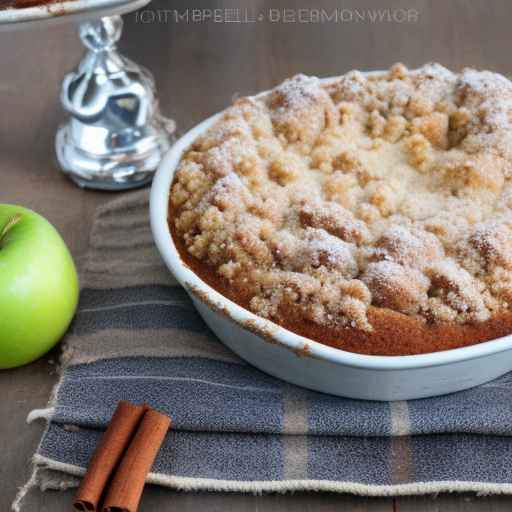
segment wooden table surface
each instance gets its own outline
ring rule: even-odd
[[[380,0],[362,2],[343,0],[304,2],[328,13],[342,9],[343,22],[307,23],[289,20],[298,12],[286,14],[289,22],[283,23],[283,8],[297,8],[292,0],[222,2],[157,0],[151,6],[153,12],[160,10],[160,21],[150,13],[127,16],[121,48],[124,53],[154,72],[163,112],[175,118],[181,132],[228,104],[234,95],[253,93],[269,87],[298,72],[323,76],[336,75],[353,68],[366,69],[386,67],[399,60],[413,68],[427,61],[437,61],[456,70],[466,66],[482,67],[508,74],[512,72],[510,53],[510,24],[512,4],[509,0],[442,1]],[[64,117],[58,101],[59,86],[64,73],[76,65],[83,51],[76,35],[76,26],[60,25],[30,31],[0,32],[0,202],[18,203],[39,211],[58,227],[78,262],[86,249],[92,214],[96,206],[112,198],[113,194],[80,190],[60,174],[55,163],[53,144],[55,130]],[[140,510],[221,511],[286,511],[333,510],[385,512],[390,511],[506,511],[512,506],[512,498],[451,495],[411,498],[363,498],[330,494],[265,495],[257,497],[235,494],[180,493],[149,486],[144,495]],[[43,428],[41,424],[26,425],[25,420],[30,410],[44,406],[57,377],[55,364],[58,359],[58,349],[46,357],[26,367],[0,373],[0,511],[8,510],[17,489],[29,477],[31,456],[35,450]],[[223,23],[175,21],[175,15],[193,9],[214,7],[246,9],[250,18],[263,13],[265,20],[252,23],[228,23],[234,12],[223,11]],[[28,494],[23,511],[70,511],[71,491],[42,493],[37,490]],[[355,9],[414,9],[409,14],[410,22],[388,21],[361,21]],[[273,9],[273,21],[269,19],[269,9]],[[394,12],[399,21],[404,14]],[[302,21],[312,14],[302,13]]]

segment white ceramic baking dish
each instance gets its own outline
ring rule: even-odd
[[[329,347],[298,335],[268,320],[261,318],[226,298],[201,280],[182,260],[173,242],[167,222],[169,192],[175,170],[183,153],[191,143],[220,117],[221,113],[209,118],[192,129],[178,140],[162,161],[153,181],[150,200],[151,227],[156,244],[169,270],[187,291],[201,316],[222,342],[241,357],[261,370],[291,383],[318,391],[351,398],[374,400],[404,400],[441,395],[473,387],[496,378],[512,369],[512,335],[467,347],[422,355],[404,356],[371,356],[352,353]]]

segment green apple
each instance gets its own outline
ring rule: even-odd
[[[62,238],[53,226],[44,218],[31,210],[18,206],[0,203],[0,369],[11,368],[31,362],[45,353],[56,344],[65,332],[73,317],[78,301],[79,289],[77,273],[71,256]]]

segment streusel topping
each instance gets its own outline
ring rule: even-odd
[[[256,314],[279,321],[291,310],[303,318],[324,326],[349,326],[371,332],[367,313],[371,306],[386,308],[430,322],[480,322],[509,307],[512,297],[512,83],[499,74],[468,69],[457,75],[437,64],[429,64],[413,72],[398,63],[385,73],[371,76],[354,71],[327,83],[302,75],[291,78],[264,96],[240,99],[182,156],[171,191],[176,231],[191,254],[248,297],[250,307]]]

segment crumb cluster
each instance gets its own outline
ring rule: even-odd
[[[225,279],[233,293],[244,293],[253,312],[281,323],[290,311],[321,326],[349,326],[366,331],[373,330],[367,314],[370,307],[387,308],[427,322],[481,322],[510,307],[512,293],[512,83],[499,74],[467,68],[458,75],[434,63],[413,71],[398,63],[385,73],[372,76],[353,71],[328,83],[299,74],[262,96],[240,99],[227,109],[221,119],[191,146],[181,160],[171,190],[175,227],[189,253]]]

